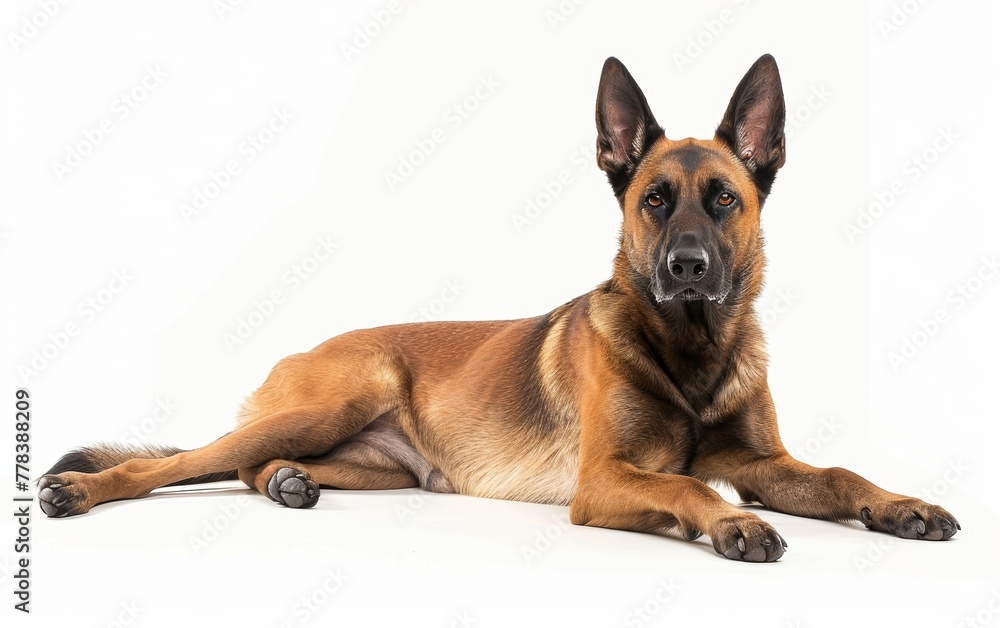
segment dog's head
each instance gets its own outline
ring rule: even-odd
[[[744,275],[763,269],[759,232],[761,207],[784,160],[784,100],[776,62],[766,54],[752,66],[736,89],[713,140],[669,140],[655,120],[641,90],[622,63],[611,57],[604,64],[597,101],[597,162],[608,178],[624,214],[622,249],[633,272],[649,280],[650,295],[658,302],[704,299],[724,303],[732,291],[749,278]]]

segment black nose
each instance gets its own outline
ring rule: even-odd
[[[709,267],[709,260],[707,252],[701,247],[678,247],[671,251],[667,260],[670,273],[678,280],[688,282],[698,281],[704,277]]]

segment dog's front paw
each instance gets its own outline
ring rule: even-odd
[[[916,498],[907,498],[861,509],[859,518],[868,529],[890,533],[902,538],[928,540],[946,540],[954,536],[961,527],[955,517],[939,506],[929,504]]]
[[[310,508],[318,502],[320,491],[319,486],[304,472],[292,467],[280,467],[269,480],[267,487],[269,496],[276,502],[292,508]]]
[[[39,479],[39,504],[43,512],[49,517],[66,517],[85,513],[89,511],[91,506],[89,496],[82,483],[75,482],[73,478],[78,473],[65,473],[58,475],[46,475]]]
[[[729,559],[750,562],[773,562],[781,558],[787,546],[784,540],[770,525],[751,513],[724,518],[716,526],[711,538],[716,551]]]

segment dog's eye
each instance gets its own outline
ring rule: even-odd
[[[722,206],[727,207],[731,205],[735,202],[736,198],[731,194],[727,192],[722,192],[719,196],[717,200],[718,204]]]
[[[646,205],[653,207],[661,207],[664,203],[663,197],[659,194],[653,193],[646,196],[645,201]]]

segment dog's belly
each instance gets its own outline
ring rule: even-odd
[[[467,495],[539,503],[568,504],[576,491],[578,449],[574,430],[568,429],[542,437],[526,434],[516,437],[514,430],[481,428],[471,437],[465,429],[443,434],[428,434],[426,429],[404,430],[400,425],[410,423],[404,413],[390,412],[382,416],[322,458],[322,462],[341,461],[363,464],[381,460],[401,467],[411,473],[420,487],[431,492],[446,493],[456,492]],[[442,456],[428,453],[436,448],[425,446],[426,442],[449,443]],[[448,421],[451,425],[469,423],[461,421]],[[415,434],[423,434],[423,440]]]
[[[433,456],[432,462],[461,494],[498,499],[568,505],[577,491],[579,447],[579,432],[569,428],[545,435],[525,433],[499,422],[491,429],[485,425],[486,421],[472,421],[476,433],[466,432],[461,440],[451,439],[455,445],[439,456]]]
[[[577,396],[573,391],[573,370],[561,356],[565,349],[565,319],[559,310],[545,319],[514,321],[488,339],[459,367],[443,378],[417,378],[409,416],[401,416],[401,425],[421,452],[461,494],[509,500],[568,505],[577,491],[580,425]]]

